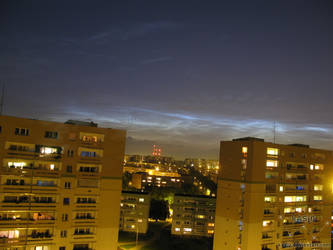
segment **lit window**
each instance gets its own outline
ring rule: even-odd
[[[55,166],[54,164],[50,164],[50,170],[54,170]]]
[[[268,203],[273,202],[277,201],[276,200],[276,197],[272,196],[265,196],[264,199],[264,201]]]
[[[214,223],[208,223],[209,228],[210,227],[214,227]]]
[[[242,147],[242,152],[243,156],[247,156],[248,151],[248,147]]]
[[[266,162],[266,166],[269,167],[278,167],[278,161],[276,160],[267,160]]]
[[[202,219],[206,218],[205,217],[204,215],[197,215],[197,218]]]
[[[323,189],[323,185],[315,184],[314,187],[314,191],[322,191]]]
[[[131,228],[134,229],[135,227],[135,225],[131,225]]]
[[[274,221],[268,220],[264,220],[263,223],[263,227],[265,227],[270,226],[273,222]]]
[[[214,232],[214,230],[208,230],[208,234],[213,234]]]
[[[184,230],[183,228],[184,232],[191,232],[192,230],[192,228],[184,228]]]
[[[284,198],[284,202],[301,202],[306,201],[306,196],[285,196]]]
[[[41,147],[40,152],[43,154],[50,154],[57,153],[57,149],[56,148],[46,147]]]
[[[310,206],[308,209],[309,214],[310,213],[312,212],[312,208]]]
[[[144,202],[144,198],[139,198],[139,202]]]
[[[298,207],[294,210],[298,213],[302,213],[303,211],[302,207]]]
[[[315,164],[315,170],[323,170],[324,168],[323,164]]]
[[[175,228],[175,231],[178,232],[180,231],[180,228]]]
[[[138,219],[138,221],[140,224],[143,220],[142,219]]]
[[[267,148],[267,155],[274,156],[278,156],[278,149],[276,148]]]
[[[280,192],[283,192],[284,189],[283,186],[280,186],[279,189]]]
[[[320,195],[315,195],[314,197],[314,201],[321,201],[322,200],[322,196]]]
[[[8,162],[8,167],[21,168],[22,168],[27,165],[26,164],[25,162]]]
[[[313,170],[314,169],[314,165],[312,164],[310,164],[310,170]]]

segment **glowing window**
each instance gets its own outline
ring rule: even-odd
[[[276,160],[267,160],[266,162],[266,166],[269,167],[278,167],[278,161]]]
[[[214,227],[214,223],[208,223],[209,228],[210,227]]]
[[[323,170],[324,168],[323,164],[315,164],[315,170]]]
[[[284,208],[284,213],[292,213],[293,212],[293,208],[289,207],[285,207],[287,208]]]
[[[294,210],[297,212],[300,213],[304,212],[303,211],[302,207],[298,207]]]
[[[273,224],[273,221],[271,220],[264,220],[262,225],[264,226],[262,227],[267,227]]]
[[[57,153],[57,149],[56,148],[46,147],[41,147],[40,152],[43,154],[50,154]]]
[[[267,155],[274,156],[278,156],[278,149],[276,148],[267,148]]]
[[[314,201],[321,201],[322,200],[322,196],[320,195],[315,195],[314,197]]]
[[[248,152],[248,147],[242,147],[242,152],[245,156]]]
[[[22,168],[27,165],[26,164],[25,162],[24,162],[8,162],[8,167]]]
[[[192,230],[192,228],[184,228],[184,230],[183,228],[184,232],[191,232]]]
[[[214,230],[208,230],[208,234],[213,234],[214,232]]]
[[[138,221],[140,224],[143,220],[142,219],[138,219]]]
[[[315,184],[314,187],[314,191],[322,191],[323,189],[323,185]]]
[[[180,228],[175,228],[175,231],[178,232],[180,231]]]
[[[285,196],[284,198],[284,202],[301,202],[306,201],[306,196]]]
[[[268,203],[273,202],[277,201],[276,200],[276,197],[272,196],[265,196],[264,199],[264,201]]]
[[[284,189],[283,186],[280,186],[279,189],[280,192],[283,192]]]
[[[202,219],[206,218],[205,217],[204,215],[197,215],[197,218]]]
[[[310,164],[310,170],[313,170],[314,169],[314,165],[312,164]]]

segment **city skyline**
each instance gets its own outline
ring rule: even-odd
[[[4,114],[8,115],[63,122],[69,119],[92,120],[103,127],[113,127],[127,130],[127,154],[150,154],[152,145],[157,144],[163,148],[163,154],[183,158],[191,157],[218,158],[219,141],[240,137],[251,136],[263,138],[267,141],[274,141],[274,122],[276,125],[276,142],[285,144],[299,142],[316,148],[333,149],[332,92],[333,39],[331,10],[333,5],[329,1],[317,2],[294,1],[290,2],[274,1],[253,1],[240,4],[215,2],[205,4],[194,0],[191,5],[174,1],[165,3],[147,1],[143,4],[128,1],[91,3],[87,1],[73,2],[58,1],[54,3],[38,1],[32,3],[5,1],[2,5],[2,20],[0,42],[1,47],[0,72],[2,76],[0,82],[6,84]]]

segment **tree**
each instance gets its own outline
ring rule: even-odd
[[[155,220],[155,221],[160,220],[165,220],[168,216],[169,218],[169,208],[168,201],[164,200],[161,200],[151,199],[149,217]]]

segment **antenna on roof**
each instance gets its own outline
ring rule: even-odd
[[[0,115],[3,115],[4,99],[5,93],[5,82],[2,87],[1,99],[0,104]]]
[[[274,119],[273,132],[274,135],[273,140],[274,145],[276,142],[276,122]]]

